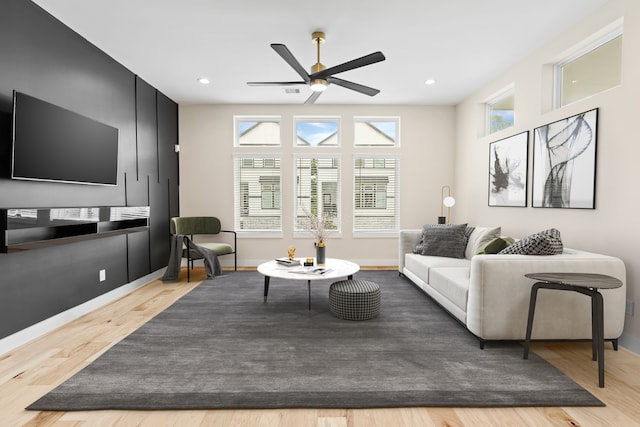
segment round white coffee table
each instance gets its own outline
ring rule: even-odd
[[[312,280],[323,280],[347,277],[349,279],[353,279],[353,274],[357,273],[360,269],[359,265],[350,261],[338,259],[327,258],[324,266],[320,266],[328,270],[322,274],[306,274],[294,271],[305,267],[299,266],[290,267],[280,265],[274,260],[263,263],[258,266],[258,272],[265,276],[264,287],[264,302],[266,302],[271,278],[276,278],[290,280],[302,280],[307,281],[309,300],[308,306],[311,310],[311,301],[310,288]],[[305,259],[300,259],[301,264]],[[313,267],[318,269],[318,266]]]

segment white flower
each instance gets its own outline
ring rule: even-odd
[[[325,212],[323,216],[319,217],[315,214],[311,212],[306,207],[302,207],[305,217],[305,228],[313,235],[316,245],[322,247],[326,238],[330,231],[329,228],[332,228],[332,216]]]

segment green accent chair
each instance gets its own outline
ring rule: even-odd
[[[170,222],[170,233],[173,235],[179,234],[188,236],[193,242],[195,235],[217,235],[221,233],[233,233],[233,245],[223,242],[195,242],[200,246],[207,248],[215,252],[217,256],[228,255],[234,254],[234,270],[237,270],[237,254],[236,250],[237,244],[237,233],[234,231],[221,229],[221,221],[216,217],[173,217]],[[203,259],[199,254],[192,250],[188,250],[184,247],[182,257],[187,259],[187,269],[188,281],[190,281],[190,268],[193,269],[193,260]]]

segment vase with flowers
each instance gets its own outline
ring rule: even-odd
[[[326,238],[333,223],[331,215],[327,213],[321,216],[318,215],[310,211],[305,206],[303,208],[307,230],[311,233],[314,238],[314,245],[316,249],[316,265],[324,265],[326,261]]]

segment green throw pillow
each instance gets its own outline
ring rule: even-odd
[[[476,254],[480,255],[485,254],[496,254],[498,253],[515,242],[515,239],[508,237],[504,237],[500,238],[496,238],[480,246]]]

